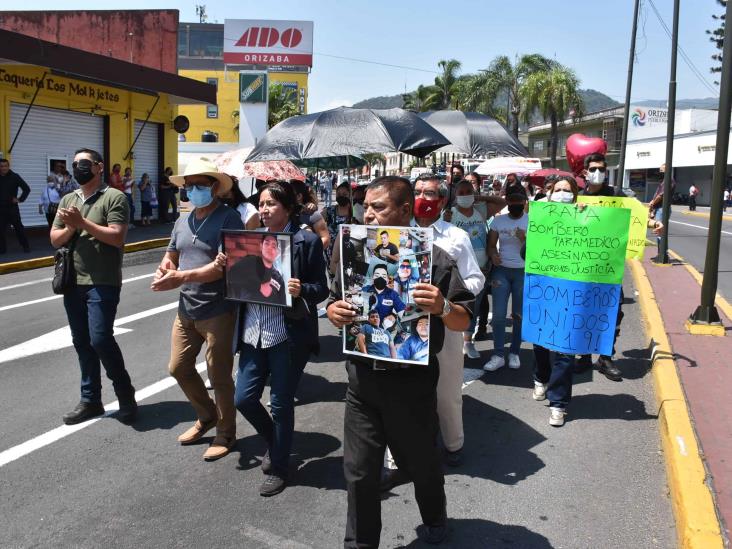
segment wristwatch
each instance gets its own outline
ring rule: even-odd
[[[443,307],[442,312],[439,316],[439,318],[443,318],[449,314],[452,310],[452,306],[448,299],[444,299]]]

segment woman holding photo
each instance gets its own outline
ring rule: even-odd
[[[289,460],[294,428],[294,397],[301,376],[310,354],[319,352],[317,305],[328,296],[328,292],[322,243],[312,232],[299,228],[297,221],[299,210],[296,195],[288,182],[271,182],[262,187],[259,197],[259,215],[266,231],[292,234],[292,278],[286,281],[287,291],[293,298],[293,307],[289,309],[270,305],[247,303],[241,304],[235,346],[241,352],[235,394],[235,406],[266,441],[269,448],[262,459],[262,470],[266,476],[259,493],[266,497],[281,493],[286,487],[289,469]],[[260,401],[268,377],[270,381],[271,416]],[[226,257],[219,254],[219,266],[224,262]]]

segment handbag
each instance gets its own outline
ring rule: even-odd
[[[78,231],[72,239],[68,246],[63,246],[56,250],[54,257],[54,274],[52,280],[52,289],[55,294],[65,294],[76,286],[76,274],[74,266],[73,251],[78,235]]]

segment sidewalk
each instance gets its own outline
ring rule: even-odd
[[[722,547],[718,527],[724,540],[729,542],[729,529],[732,522],[732,401],[729,396],[732,385],[732,364],[730,360],[732,328],[728,303],[718,307],[726,332],[726,337],[689,335],[684,324],[699,303],[700,289],[698,273],[692,274],[693,268],[678,261],[669,266],[658,266],[651,262],[648,254],[642,265],[645,273],[635,265],[636,276],[651,283],[646,294],[640,296],[655,348],[653,366],[659,404],[663,415],[661,428],[681,547]],[[660,313],[660,319],[653,319],[654,308],[656,316]],[[689,427],[685,438],[684,427]],[[680,381],[679,391],[674,392]]]
[[[48,228],[43,227],[25,228],[31,249],[30,253],[24,253],[17,240],[13,231],[9,230],[6,236],[8,252],[0,256],[0,275],[9,272],[44,266],[48,266],[53,264],[52,258],[55,250],[50,244]],[[141,226],[137,225],[133,228],[128,230],[125,251],[133,251],[166,245],[163,239],[168,239],[174,224],[156,224],[149,226]]]

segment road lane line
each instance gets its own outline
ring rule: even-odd
[[[62,298],[62,295],[53,295],[50,296],[20,303],[0,307],[0,312],[17,308],[35,304],[53,300]],[[122,280],[123,284],[147,278],[153,277],[155,273],[151,273]],[[24,285],[34,284],[40,282],[50,281],[51,279],[39,281],[31,283],[27,283]],[[0,290],[14,288],[12,286],[4,288],[0,288]],[[14,287],[18,287],[25,284],[15,285]]]
[[[2,291],[19,288],[42,283],[50,282],[53,278],[44,278],[44,279],[15,284],[7,286],[0,287],[0,291]]]
[[[687,226],[692,227],[706,231],[710,230],[709,229],[709,228],[688,223],[672,220],[669,222],[673,223]],[[721,230],[721,233],[732,236],[732,232]],[[682,235],[674,235],[677,236],[684,236]]]
[[[94,424],[102,419],[110,416],[119,410],[119,402],[115,401],[105,406],[105,415],[76,425],[62,425],[16,446],[10,448],[0,453],[0,468],[35,451],[51,444]],[[171,377],[167,377],[136,392],[135,397],[138,403],[176,385],[176,380]],[[196,370],[200,373],[206,370],[206,362],[196,364]]]
[[[38,354],[44,353],[69,347],[73,344],[69,325],[63,327],[16,345],[0,350],[0,364]],[[114,334],[119,335],[132,331],[122,327],[124,325],[154,315],[174,309],[179,306],[177,301],[117,319],[114,323]]]

